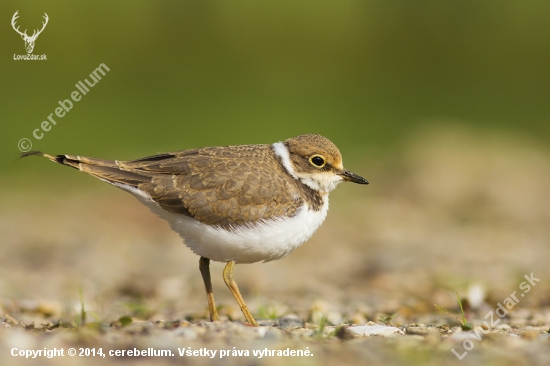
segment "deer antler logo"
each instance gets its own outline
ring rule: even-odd
[[[19,26],[16,27],[16,20],[19,16],[18,15],[18,10],[13,16],[11,23],[14,30],[19,34],[20,34],[25,43],[25,47],[28,54],[32,53],[35,45],[35,42],[40,33],[43,31],[47,24],[49,19],[47,14],[45,12],[44,18],[45,20],[42,25],[42,29],[38,30],[34,30],[33,34],[29,37],[26,33],[26,29],[24,32],[19,31]]]

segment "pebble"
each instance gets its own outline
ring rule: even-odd
[[[390,326],[376,325],[364,325],[362,326],[353,326],[346,328],[350,331],[354,333],[359,335],[370,336],[377,336],[375,335],[386,337],[393,337],[397,335],[406,335],[401,329],[394,327]]]
[[[281,318],[278,321],[278,325],[280,329],[286,329],[284,330],[295,328],[303,328],[304,326],[304,321],[296,316],[289,315]]]

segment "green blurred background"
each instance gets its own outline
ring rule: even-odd
[[[34,148],[53,154],[68,153],[108,158],[131,159],[159,152],[211,145],[269,143],[304,133],[321,133],[339,145],[346,161],[363,163],[385,159],[399,151],[404,140],[421,125],[454,124],[527,136],[546,144],[550,135],[550,21],[550,1],[277,1],[269,2],[247,1],[8,1],[0,3],[0,34],[3,54],[0,58],[0,98],[2,106],[2,131],[0,135],[1,175],[3,182],[24,188],[29,179],[72,178],[74,171],[54,168],[44,162],[14,161],[19,154],[17,143],[23,137],[31,138]],[[68,98],[79,80],[83,80],[103,62],[111,71],[38,142],[30,134],[57,106],[58,101]],[[13,54],[25,54],[23,42],[10,26],[10,18],[19,9],[21,30],[39,28],[45,11],[50,23],[37,39],[34,54],[47,54],[48,61],[13,61]]]
[[[488,303],[501,301],[513,291],[524,274],[533,272],[544,280],[521,306],[550,304],[549,242],[550,232],[550,2],[546,1],[219,1],[1,1],[0,6],[0,93],[2,120],[0,139],[0,200],[0,294],[7,299],[51,299],[59,309],[60,298],[75,299],[80,286],[96,311],[104,299],[109,308],[128,295],[144,299],[160,313],[147,318],[176,319],[184,315],[206,320],[206,309],[196,256],[182,245],[179,237],[131,196],[86,175],[35,157],[19,161],[18,140],[29,137],[35,149],[52,154],[73,154],[120,160],[137,158],[161,152],[216,145],[271,143],[304,133],[320,133],[331,139],[341,150],[346,168],[370,180],[370,186],[347,184],[331,194],[331,211],[316,236],[283,261],[238,267],[238,282],[252,312],[259,315],[262,304],[287,306],[282,314],[294,311],[308,320],[318,298],[336,307],[339,313],[361,324],[382,314],[400,313],[400,322],[433,323],[414,317],[435,312],[434,302],[448,309],[456,305],[455,290],[465,297],[471,284],[480,285]],[[39,141],[31,134],[84,79],[102,63],[111,70]],[[47,54],[47,61],[14,61],[13,55],[25,54],[24,43],[9,22],[18,9],[21,30],[39,28],[45,11],[51,20],[36,42],[34,55]],[[217,300],[233,320],[241,314],[220,278],[223,263],[211,264]],[[98,311],[106,319],[127,314],[126,310]],[[161,302],[173,300],[173,310]]]

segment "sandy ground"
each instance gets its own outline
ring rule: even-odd
[[[258,319],[264,319],[262,328],[249,328],[221,278],[222,263],[211,264],[215,295],[223,321],[209,324],[206,304],[197,258],[166,225],[128,194],[111,187],[88,188],[84,191],[59,187],[28,189],[12,195],[5,194],[0,215],[0,299],[0,364],[19,365],[110,365],[131,359],[139,364],[331,365],[342,361],[348,364],[543,364],[550,356],[549,330],[550,326],[550,251],[550,152],[528,139],[459,129],[437,130],[420,130],[397,156],[379,161],[372,155],[347,167],[370,180],[371,186],[343,185],[331,194],[331,207],[327,220],[311,240],[283,260],[265,264],[237,265],[234,274],[249,308]],[[109,350],[168,349],[176,355],[163,357],[67,356],[68,348]],[[64,349],[64,357],[30,359],[10,354],[13,350]],[[435,303],[458,317],[460,310],[455,292],[463,299],[468,322],[474,326],[474,331],[463,331],[452,317],[437,309]],[[353,332],[364,324],[398,327],[398,333],[365,336]],[[310,350],[310,356],[253,356],[253,350]],[[218,351],[217,357],[179,356],[177,349]],[[83,325],[81,297],[85,306],[86,318]],[[23,161],[31,170],[36,161]],[[222,349],[230,353],[220,359]]]

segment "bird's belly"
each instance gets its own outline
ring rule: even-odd
[[[233,260],[237,263],[252,263],[261,261],[265,262],[283,258],[311,237],[325,219],[328,208],[328,198],[320,211],[309,210],[306,206],[302,207],[296,215],[290,218],[271,220],[252,227],[242,226],[229,231],[224,229],[203,224],[189,217],[175,214],[164,211],[161,216],[169,222],[173,230],[183,238],[185,244],[195,253],[201,256],[215,261],[226,262]]]
[[[311,237],[323,222],[327,214],[328,208],[328,195],[325,196],[323,205],[319,211],[311,210],[305,205],[297,211],[296,215],[290,218],[283,218],[267,221],[252,227],[242,226],[234,228],[230,231],[217,227],[206,225],[190,217],[166,211],[159,206],[145,193],[132,187],[124,185],[117,185],[133,194],[141,202],[150,208],[152,212],[167,220],[173,230],[183,238],[184,242],[194,253],[214,261],[227,262],[232,260],[238,263],[252,263],[262,261],[266,262],[283,258]]]

